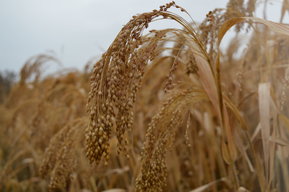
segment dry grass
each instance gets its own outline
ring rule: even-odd
[[[72,71],[41,77],[41,66],[56,59],[47,55],[41,55],[31,58],[20,71],[20,80],[16,83],[0,108],[1,113],[0,120],[0,187],[1,191],[125,191],[190,191],[194,192],[209,191],[250,191],[254,192],[289,191],[289,115],[288,104],[289,71],[288,67],[289,29],[287,25],[253,17],[256,5],[256,0],[244,2],[230,0],[226,9],[217,9],[210,12],[201,24],[192,24],[179,16],[189,14],[186,10],[172,2],[153,11],[135,16],[124,26],[112,44],[90,71],[89,65],[84,72]],[[146,30],[151,22],[159,22],[165,18],[181,24],[182,29]],[[220,45],[228,30],[235,25],[236,33],[225,51],[220,49]],[[246,50],[239,54],[235,54],[243,44],[239,32],[252,31],[246,35],[248,42]],[[280,22],[288,9],[288,2],[284,1]],[[169,10],[179,11],[180,15]]]

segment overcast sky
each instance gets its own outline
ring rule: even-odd
[[[127,23],[132,16],[138,13],[150,11],[157,8],[161,5],[170,1],[166,0],[68,0],[0,0],[0,70],[9,70],[18,71],[29,57],[38,54],[52,52],[58,57],[64,67],[74,67],[81,69],[90,58],[101,55],[111,43],[123,25]],[[206,13],[215,8],[225,8],[227,0],[175,0],[176,3],[187,9],[195,21],[200,21],[205,17]],[[275,7],[269,7],[269,17],[279,15],[280,11],[280,1],[277,1]]]

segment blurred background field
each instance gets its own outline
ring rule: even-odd
[[[12,17],[11,26],[4,27],[1,46],[0,103],[0,191],[120,191],[239,191],[265,192],[274,191],[289,191],[289,72],[288,65],[289,37],[288,16],[289,4],[287,0],[278,2],[247,0],[214,1],[190,2],[175,1],[171,3],[158,1],[148,2],[144,5],[136,1],[115,2],[109,5],[100,1],[39,3],[29,0],[22,10],[13,6],[11,2],[0,2],[8,9],[0,13]],[[9,18],[0,17],[1,24]],[[16,34],[10,34],[12,28]],[[91,11],[83,13],[86,8]]]

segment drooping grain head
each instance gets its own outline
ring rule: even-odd
[[[119,144],[120,150],[125,152],[124,144],[128,141],[123,138],[125,132],[130,130],[132,126],[134,113],[133,108],[136,99],[136,95],[141,83],[145,67],[154,56],[154,52],[158,45],[158,41],[161,37],[156,36],[156,40],[146,39],[141,37],[143,31],[152,20],[160,16],[164,16],[168,8],[175,5],[173,2],[159,8],[161,9],[135,16],[125,25],[107,51],[95,65],[91,79],[91,89],[89,94],[88,109],[90,116],[90,122],[86,132],[86,146],[87,156],[91,162],[97,164],[104,155],[107,161],[108,155],[109,141],[112,136],[113,125],[116,125],[116,134]]]

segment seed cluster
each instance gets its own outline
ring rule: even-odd
[[[69,176],[75,169],[77,164],[75,160],[76,158],[73,150],[71,150],[77,143],[79,136],[78,131],[82,131],[84,123],[81,119],[73,121],[72,122],[59,131],[51,140],[48,147],[45,152],[44,158],[42,161],[40,168],[40,175],[43,177],[50,175],[49,189],[53,191],[59,189],[66,188],[69,180]]]
[[[133,17],[123,28],[107,51],[95,65],[91,79],[91,89],[89,94],[88,107],[88,111],[90,115],[90,122],[86,132],[86,154],[91,163],[98,164],[103,156],[108,160],[108,155],[109,141],[113,134],[115,134],[118,140],[119,151],[125,152],[125,146],[128,141],[124,136],[126,131],[132,130],[134,114],[133,107],[136,100],[136,96],[137,92],[140,87],[145,67],[156,55],[154,52],[158,46],[158,40],[153,40],[149,37],[141,37],[142,32],[154,18],[165,15],[168,8],[176,4],[172,2],[160,7],[160,10],[142,14]],[[162,35],[156,34],[154,38],[160,39]],[[112,133],[115,125],[116,133]]]
[[[193,95],[192,90],[184,90],[176,93],[171,96],[163,105],[158,114],[154,116],[148,128],[146,135],[146,139],[142,156],[142,161],[141,170],[139,175],[136,181],[136,187],[137,191],[164,191],[166,184],[167,179],[166,154],[170,149],[174,142],[177,129],[179,128],[184,118],[184,112],[191,101]]]

